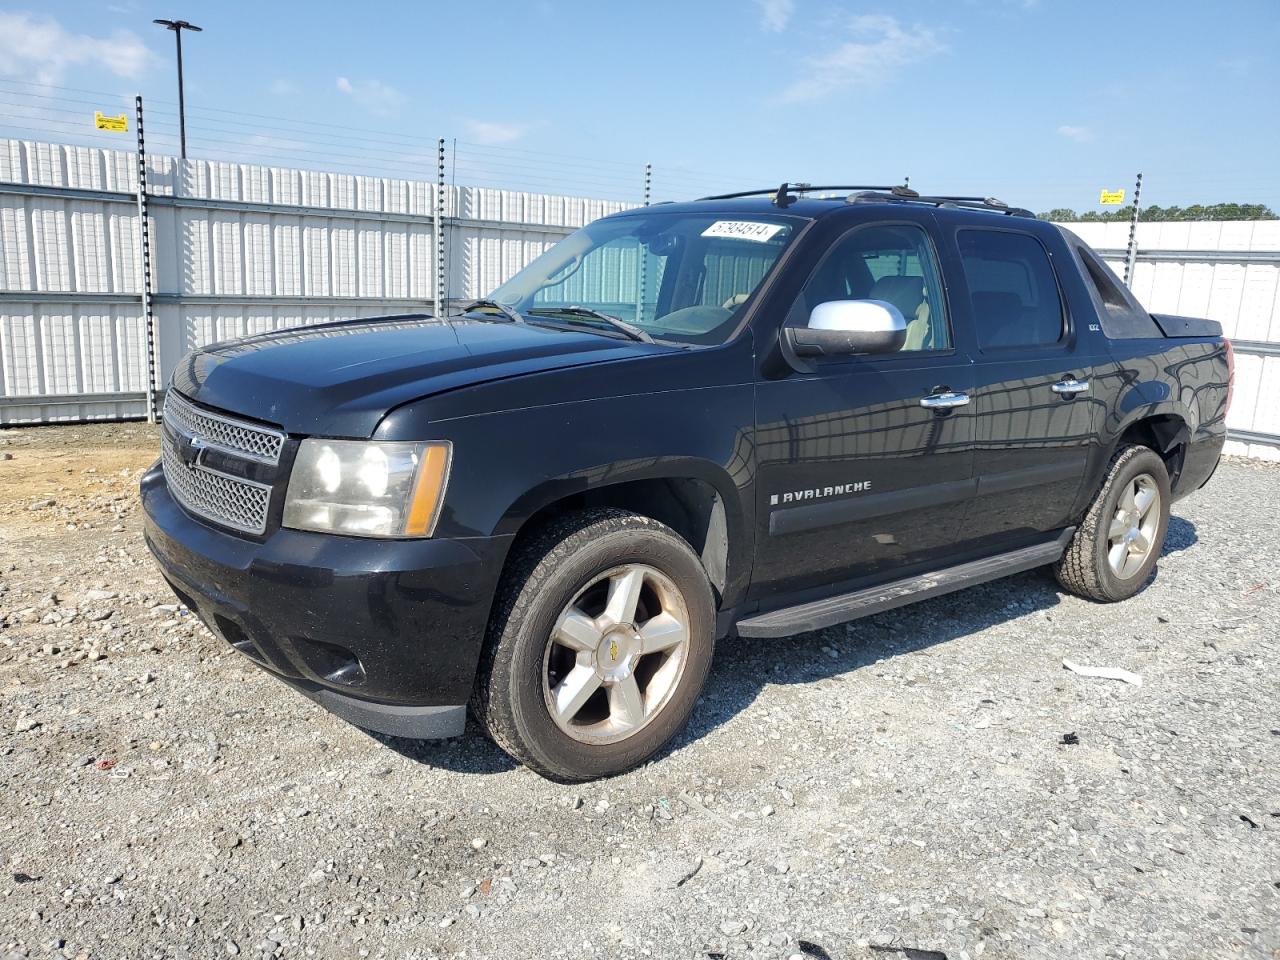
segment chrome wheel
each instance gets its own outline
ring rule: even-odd
[[[1128,483],[1119,500],[1108,530],[1108,562],[1113,574],[1122,579],[1131,578],[1139,572],[1155,547],[1155,543],[1160,524],[1161,510],[1159,489],[1154,478],[1144,472]]]
[[[548,711],[559,728],[579,742],[601,744],[616,742],[631,736],[648,724],[669,702],[682,677],[689,651],[689,617],[685,600],[670,578],[648,565],[630,564],[607,571],[578,593],[559,616],[543,656],[543,692]]]

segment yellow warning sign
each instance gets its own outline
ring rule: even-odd
[[[114,132],[127,132],[128,128],[127,115],[123,113],[115,117],[106,116],[100,111],[95,111],[95,124],[97,129]]]
[[[1123,205],[1125,197],[1125,190],[1122,189],[1114,191],[1110,191],[1103,189],[1100,193],[1100,205]]]

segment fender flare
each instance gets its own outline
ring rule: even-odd
[[[577,496],[599,493],[636,481],[696,481],[706,485],[717,499],[723,511],[725,540],[726,598],[748,583],[753,554],[753,533],[741,488],[723,467],[711,461],[696,457],[674,457],[657,460],[649,458],[599,464],[544,479],[515,499],[503,512],[493,535],[514,537],[523,529],[531,518],[557,503]]]

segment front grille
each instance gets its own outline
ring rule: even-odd
[[[188,466],[178,454],[167,432],[162,439],[162,467],[171,495],[189,512],[234,529],[257,535],[265,531],[271,492],[271,487],[223,474],[197,465]]]
[[[170,389],[166,394],[163,413],[164,420],[186,435],[200,438],[206,445],[259,462],[274,465],[278,463],[286,435],[277,430],[197,408],[174,390]]]
[[[188,512],[235,530],[257,535],[265,532],[272,489],[271,485],[233,474],[246,473],[264,479],[261,465],[278,465],[286,435],[276,429],[196,406],[171,388],[166,395],[163,414],[165,429],[162,440],[162,466],[171,494]],[[211,469],[203,460],[205,449],[214,450],[234,460],[245,461],[243,469],[219,462],[220,470]]]

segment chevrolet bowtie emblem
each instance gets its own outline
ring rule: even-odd
[[[617,641],[611,639],[609,649],[611,661],[616,662],[618,658],[618,646]]]
[[[201,458],[206,446],[206,442],[197,437],[182,437],[180,445],[180,456],[185,466],[192,468],[201,465]]]

